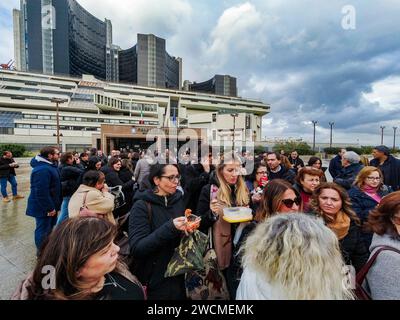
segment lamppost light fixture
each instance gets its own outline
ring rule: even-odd
[[[317,121],[313,120],[311,121],[314,127],[313,140],[313,151],[315,151],[316,139],[316,124],[319,122]]]
[[[59,115],[59,104],[61,104],[69,101],[68,100],[68,99],[54,97],[49,101],[56,104],[56,125],[57,135],[56,133],[57,139],[57,145],[60,151],[62,151],[60,148],[60,135],[61,137],[59,130],[60,132]]]

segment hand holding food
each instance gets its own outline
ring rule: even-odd
[[[192,210],[188,209],[185,210],[186,224],[186,231],[190,233],[192,233],[199,228],[200,224],[201,218],[197,216],[192,214]]]

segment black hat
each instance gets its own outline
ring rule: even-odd
[[[380,152],[384,153],[384,155],[389,156],[390,154],[390,149],[387,147],[383,145],[379,146],[378,146],[374,148],[376,150]]]

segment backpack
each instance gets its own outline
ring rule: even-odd
[[[397,249],[389,246],[379,246],[378,249],[357,274],[356,277],[356,286],[355,293],[359,301],[360,300],[372,300],[371,296],[370,295],[364,287],[362,286],[368,272],[374,263],[378,255],[383,251],[387,250],[396,252],[400,254],[400,250]]]

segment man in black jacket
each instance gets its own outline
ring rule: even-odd
[[[290,184],[294,184],[295,177],[296,175],[294,171],[286,169],[284,166],[281,166],[281,156],[279,153],[275,152],[268,152],[267,155],[266,162],[267,160],[268,172],[268,176],[269,180],[280,179],[287,180]]]
[[[384,146],[376,146],[373,151],[373,155],[374,159],[370,161],[370,165],[378,168],[382,171],[384,178],[384,184],[388,186],[392,187],[393,191],[397,191],[400,190],[400,160],[392,156],[388,147]]]
[[[299,169],[304,167],[305,166],[303,161],[299,156],[297,151],[293,151],[289,157],[288,158],[288,159],[292,166],[293,170],[297,173]]]
[[[330,161],[329,167],[329,171],[333,179],[334,179],[340,174],[342,169],[343,169],[342,164],[342,158],[344,154],[346,151],[346,149],[341,149],[337,156]]]
[[[12,151],[4,151],[1,159],[0,157],[0,178],[1,192],[3,197],[2,201],[6,203],[11,201],[7,193],[7,182],[11,182],[10,183],[12,187],[13,199],[15,200],[25,198],[21,195],[18,195],[17,190],[17,185],[15,169],[19,167],[13,158]]]

